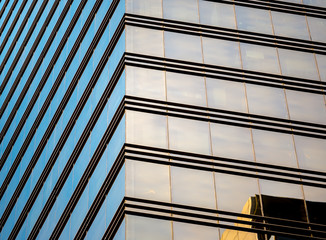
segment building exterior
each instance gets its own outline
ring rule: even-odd
[[[1,0],[0,8],[0,239],[104,239],[211,240],[326,239],[326,101],[325,97],[326,75],[326,1],[322,0],[126,0],[49,0]]]

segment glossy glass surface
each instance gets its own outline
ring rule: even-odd
[[[310,40],[310,38],[308,30],[306,21],[305,16],[302,15],[290,14],[279,12],[273,11],[271,13],[272,15],[272,19],[274,27],[275,35],[278,35],[293,38],[297,38],[301,39]]]
[[[171,186],[172,202],[182,204],[215,209],[216,207],[216,203],[214,191],[214,187],[213,174],[210,172],[195,170],[183,168],[171,167]]]
[[[205,82],[203,77],[200,77],[175,73],[170,72],[166,72],[167,96],[167,101],[174,102],[180,102],[186,104],[206,106],[206,99]]]
[[[136,240],[140,239],[149,240],[155,239],[160,240],[167,240],[172,239],[172,230],[171,223],[172,222],[163,220],[141,217],[131,215],[127,215],[126,218],[126,240]],[[156,234],[159,233],[161,234]]]
[[[206,78],[207,91],[208,107],[220,109],[236,111],[243,112],[247,112],[247,106],[246,102],[244,84],[240,82],[235,82],[227,81],[216,79]]]
[[[254,129],[252,130],[253,136],[253,140],[255,151],[256,161],[259,162],[264,163],[281,166],[286,166],[296,168],[298,167],[295,152],[293,140],[291,135],[287,134],[283,134],[275,132],[258,130]]]
[[[164,18],[172,19],[181,21],[198,23],[199,14],[198,13],[198,7],[197,0],[164,0],[163,3],[163,14]]]
[[[253,153],[251,136],[250,129],[226,125],[210,123],[213,153],[214,156],[228,158],[246,160],[253,161]]]
[[[166,202],[169,202],[171,198],[170,193],[169,170],[169,166],[157,164],[141,162],[133,161],[126,161],[126,195],[129,196],[144,199],[148,199]]]
[[[325,100],[323,95],[314,94],[301,92],[296,91],[286,90],[287,99],[288,101],[289,111],[291,119],[300,120],[307,122],[313,122],[322,124],[326,124],[326,111]]]
[[[235,18],[234,13],[234,8],[232,5],[224,4],[217,2],[212,2],[203,0],[199,0],[200,22],[201,24],[229,28],[236,28]]]
[[[126,3],[126,12],[127,12],[140,15],[150,16],[162,18],[162,0],[149,0],[151,1],[143,0],[127,0]]]
[[[262,46],[257,46],[257,45],[241,43],[240,45],[241,49],[241,53],[243,64],[243,68],[248,70],[252,70],[260,72],[264,72],[278,74],[280,73],[276,50],[274,48]]]
[[[202,39],[203,43],[203,47],[204,61],[206,64],[210,64],[214,65],[231,67],[236,68],[241,68],[241,65],[239,51],[239,43],[236,42],[217,39],[203,37]]]
[[[163,55],[163,33],[160,31],[158,31],[146,28],[142,28],[127,26],[126,29],[126,51],[130,52],[139,53],[147,55],[152,55],[162,57]]]
[[[236,5],[235,8],[237,23],[238,29],[240,30],[244,30],[254,32],[264,33],[269,34],[273,34],[270,16],[268,11],[254,8],[244,7]]]
[[[165,56],[167,58],[171,58],[189,61],[198,62],[202,62],[202,57],[201,44],[200,37],[196,36],[189,35],[172,32],[165,31],[164,34]]]
[[[296,77],[315,80],[319,80],[314,58],[313,54],[304,52],[293,51],[284,49],[278,49],[280,60],[281,67],[283,75]]]
[[[257,114],[261,115],[277,117],[282,118],[288,118],[286,103],[285,99],[284,90],[279,88],[274,88],[256,85],[250,84],[246,84],[248,103],[249,112],[253,114]]]
[[[163,71],[141,68],[139,68],[128,66],[126,68],[126,94],[129,95],[161,100],[165,100],[165,75]]]
[[[219,239],[219,233],[218,228],[205,226],[198,225],[185,223],[173,221],[173,239],[178,240],[195,240],[200,239],[211,240],[215,240]]]
[[[210,155],[210,144],[209,127],[207,122],[203,122],[186,119],[171,117],[168,118],[169,138],[169,145],[170,149],[205,154]]]
[[[139,145],[152,146],[163,148],[167,148],[167,120],[164,116],[138,112],[132,111],[126,111],[126,141],[130,143],[134,143]]]

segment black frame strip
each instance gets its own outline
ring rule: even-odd
[[[82,110],[92,90],[95,83],[101,72],[100,69],[104,67],[106,62],[105,60],[105,56],[103,56],[93,75],[82,96],[66,127],[57,144],[49,159],[28,200],[16,223],[14,228],[10,234],[9,239],[14,239],[17,235],[28,214],[34,203],[41,189],[57,158],[69,135],[69,134],[73,127],[75,122]],[[71,96],[73,89],[77,84],[78,80],[79,79],[89,60],[93,53],[93,50],[96,46],[105,30],[106,27],[109,21],[109,16],[113,15],[116,5],[115,6],[116,1],[112,3],[95,36],[87,51],[87,52],[73,79],[50,124],[53,129],[55,125],[53,121],[57,116],[61,115],[64,106],[60,106],[67,103],[67,98]],[[84,26],[85,27],[86,25],[90,26],[92,20],[101,4],[102,0],[98,0],[95,4]],[[111,41],[110,49],[108,52],[112,51],[114,47],[113,41]],[[72,156],[72,160],[78,160],[74,158],[76,156]],[[77,40],[76,43],[80,43]]]
[[[126,96],[126,107],[130,109],[146,109],[147,112],[155,109],[160,110],[161,114],[173,115],[191,119],[196,119],[202,121],[218,122],[229,125],[253,128],[272,131],[306,136],[325,139],[326,137],[326,125],[316,124],[311,124],[307,122],[295,121],[265,116],[263,118],[259,115],[242,113],[203,107],[190,105],[179,103],[164,101],[132,96]],[[228,119],[228,121],[224,121],[223,119]],[[164,112],[168,110],[168,113]]]
[[[102,98],[94,111],[83,132],[66,164],[66,165],[61,174],[47,201],[32,230],[29,236],[29,239],[34,239],[37,235],[42,226],[46,219],[54,203],[71,171],[89,136],[92,130],[95,125],[97,120],[106,104],[107,99],[111,94],[116,83],[112,80],[106,88],[104,97]],[[106,63],[108,56],[115,46],[111,45],[104,54],[98,67],[91,80],[96,81],[101,73]],[[48,164],[51,160],[51,167],[50,164],[47,171],[44,175],[44,177],[40,178],[40,181],[45,181],[51,170],[59,154],[55,155],[52,160],[52,154]],[[65,138],[69,138],[68,137],[74,125],[75,119],[71,118],[68,124],[71,129],[65,128],[70,132],[66,134]],[[87,99],[83,102],[81,100],[76,108],[76,113],[77,111],[81,112],[85,104]],[[118,1],[114,1],[112,6],[113,12],[116,2]],[[112,132],[117,127],[114,124]],[[84,91],[85,95],[91,93]],[[122,111],[124,110],[120,107],[118,111]],[[89,89],[92,89],[91,85]],[[64,146],[62,144],[61,148]],[[40,188],[38,192],[42,189]],[[47,169],[48,163],[46,167]]]
[[[5,180],[1,187],[0,197],[2,197],[9,183],[25,152],[29,143],[31,142],[32,135],[30,139],[29,136],[35,133],[38,125],[41,120],[40,116],[43,112],[43,116],[46,113],[42,111],[48,101],[48,106],[49,104],[55,93],[55,92],[59,85],[59,80],[56,86],[56,82],[52,88],[41,110],[37,118],[40,121],[35,121],[27,137],[24,142],[23,146],[20,150],[8,174],[7,175]],[[51,121],[34,154],[26,170],[20,180],[19,184],[14,193],[10,201],[13,200],[13,204],[17,199],[25,184],[27,180],[29,175],[33,169],[43,149],[47,142],[47,140],[52,132],[55,126],[54,121]],[[70,24],[71,30],[76,23],[84,6],[87,1],[82,1],[79,5],[77,10]],[[83,38],[86,33],[91,21],[91,20],[85,22],[84,28],[80,33],[78,37]],[[0,230],[3,226],[6,218],[6,210],[0,220]],[[62,68],[57,80],[63,77],[64,73],[67,69]],[[73,91],[69,92],[72,87],[73,83],[72,81],[65,95],[71,95]],[[76,47],[71,50],[71,54],[75,48],[75,50],[79,48],[79,41],[76,41],[74,46]],[[8,213],[9,214],[13,206],[10,203],[7,205]],[[53,118],[59,114],[59,112],[62,112],[62,109],[58,108]],[[59,106],[65,101],[67,102],[69,99],[63,98]],[[70,6],[69,1],[66,6],[68,10]],[[67,58],[65,63],[73,60],[68,58]],[[5,182],[8,177],[8,182],[5,186]],[[70,64],[64,64],[65,67]]]
[[[21,13],[23,10],[27,2],[27,0],[24,0],[21,5],[14,19],[13,20],[11,25],[4,39],[1,44],[0,49],[0,54],[2,53],[3,49],[17,22],[19,17],[20,17]],[[29,10],[34,8],[35,4],[33,5],[34,2],[33,1],[32,3],[25,17],[25,18],[29,16],[30,14]],[[8,22],[4,22],[4,24],[1,28],[0,31],[0,35],[2,35],[5,25]],[[0,67],[0,75],[1,73],[3,68]],[[22,25],[25,25],[24,21],[23,20]],[[37,1],[35,1],[36,4]],[[14,39],[13,41],[15,41]]]
[[[52,88],[44,104],[28,134],[11,167],[0,189],[0,200],[11,179],[23,156],[28,147],[30,142],[34,135],[43,117],[48,106],[46,107],[46,103],[49,105],[52,98],[55,93],[55,88],[58,88],[59,83],[55,83]],[[0,170],[1,170],[11,150],[11,148],[15,142],[24,124],[36,101],[39,96],[39,93],[44,85],[54,65],[49,65],[42,78],[37,89],[34,93],[32,98],[21,119],[5,150],[0,160]],[[74,16],[70,24],[67,29],[67,38],[63,39],[60,43],[52,59],[54,61],[57,59],[63,47],[65,42],[73,28],[74,24],[76,24],[78,18],[81,12],[83,7],[81,6]],[[67,1],[66,5],[61,14],[57,23],[57,26],[61,24],[70,7],[70,1]],[[33,76],[34,77],[37,71],[35,71]],[[0,221],[0,229],[1,227],[1,219]],[[25,91],[23,89],[22,93]]]
[[[7,24],[8,23],[13,11],[15,8],[18,2],[18,0],[14,0],[14,1],[9,10],[6,16],[6,17],[2,23],[2,26],[0,28],[0,33],[1,35],[4,29]]]
[[[32,24],[27,33],[24,40],[20,46],[18,51],[10,66],[0,87],[0,94],[2,94],[10,78],[12,73],[16,66],[21,55],[25,48],[25,47],[37,24],[39,19],[43,12],[46,6],[49,1],[47,0],[42,2],[42,4],[37,14],[34,19]],[[5,100],[0,109],[0,118],[1,118],[6,107],[13,94],[13,93],[17,86],[22,76],[25,71],[30,60],[45,30],[48,23],[42,25],[45,28],[41,28],[39,33],[29,52],[21,68],[20,69],[14,82],[11,86],[11,88],[7,95]],[[12,41],[9,49],[6,53],[5,57],[2,62],[0,68],[0,73],[1,73],[11,54],[15,46],[20,35],[16,34],[14,41]],[[51,20],[53,14],[49,14],[47,17],[45,22]],[[26,25],[20,25],[19,32],[20,30],[20,34]],[[25,19],[28,20],[28,16],[26,15]],[[57,8],[55,6],[54,10]],[[35,3],[36,5],[36,0]]]
[[[243,82],[266,86],[306,92],[317,94],[325,95],[326,86],[326,82],[317,81],[272,74],[267,74],[260,72],[245,70],[214,65],[205,64],[167,58],[146,55],[135,53],[127,53],[126,60],[128,65],[137,66],[156,69],[195,75],[200,76],[238,82]]]
[[[6,0],[6,1],[2,7],[2,9],[0,11],[0,18],[1,18],[10,0]]]
[[[274,165],[267,164],[239,159],[233,159],[215,156],[186,152],[177,150],[165,149],[159,148],[128,143],[125,144],[126,150],[126,156],[131,159],[137,160],[141,159],[138,156],[156,159],[162,159],[162,162],[170,160],[174,160],[176,162],[181,162],[190,163],[194,165],[201,166],[219,167],[225,169],[227,168],[232,169],[236,176],[239,172],[247,171],[252,173],[252,176],[258,176],[256,172],[280,176],[289,177],[296,178],[299,184],[302,184],[301,179],[306,180],[310,180],[322,183],[326,183],[326,173],[310,170]]]
[[[206,162],[205,164],[199,165],[200,164],[198,160],[197,161],[190,158],[176,161],[170,162],[166,160],[159,160],[153,157],[153,154],[144,154],[139,157],[132,155],[128,155],[129,150],[126,150],[126,159],[135,161],[139,161],[165,165],[198,170],[210,172],[216,172],[247,177],[256,178],[280,182],[302,185],[310,186],[315,187],[322,188],[326,189],[326,184],[319,183],[313,182],[308,182],[300,179],[299,175],[284,173],[281,172],[277,174],[277,172],[268,170],[257,169],[257,174],[254,168],[246,167],[232,166],[215,162]],[[325,179],[313,177],[307,177],[308,178],[317,179],[326,183]],[[296,177],[297,179],[295,180],[287,178],[285,177]],[[274,174],[280,176],[266,175],[261,175],[264,174]],[[195,163],[196,165],[192,164],[188,164],[188,162]],[[226,165],[230,170],[225,169]],[[150,156],[146,158],[144,156]],[[173,157],[170,158],[173,159]],[[211,158],[214,159],[214,157]]]
[[[241,6],[250,7],[261,9],[268,10],[283,12],[292,14],[305,15],[318,18],[326,18],[325,14],[326,8],[321,7],[317,6],[308,5],[292,3],[288,2],[273,0],[273,1],[251,0],[207,0],[209,1],[222,3],[229,4],[233,4]]]
[[[16,78],[11,86],[9,91],[0,109],[0,118],[2,117],[5,110],[9,103],[31,59],[51,19],[60,1],[57,0],[52,7],[40,30],[23,64],[18,73]],[[32,24],[13,61],[0,87],[0,93],[1,95],[8,82],[11,76],[12,72],[16,66],[20,57],[24,50],[26,45],[30,38],[49,0],[43,2]],[[32,71],[30,76],[37,72],[33,70],[38,68],[41,64],[43,59],[50,45],[45,45]],[[4,60],[8,59],[10,55],[12,50],[15,46],[16,42],[12,42],[11,46],[9,46],[13,48],[7,52]],[[10,116],[18,110],[17,106],[20,98],[18,98],[16,103],[11,111]],[[31,78],[29,77],[26,82],[24,88],[25,90],[25,86],[29,86],[28,84]],[[56,26],[60,27],[61,23],[60,17],[58,21],[60,24],[55,26],[54,28],[55,30]],[[55,37],[51,34],[47,42],[48,43],[50,39]],[[24,25],[21,25],[19,30],[23,30]],[[0,135],[1,141],[3,135]],[[6,61],[3,62],[5,65]],[[24,95],[23,93],[19,96]],[[9,121],[7,119],[6,123]],[[3,132],[3,128],[1,132]]]
[[[186,22],[160,18],[151,17],[127,13],[126,16],[126,21],[130,21],[130,23],[136,26],[151,28],[188,34],[202,36],[212,38],[224,39],[230,41],[238,41],[253,44],[294,50],[315,53],[326,55],[326,43],[299,39],[281,36],[266,34],[234,29],[218,27],[207,25],[191,23]]]

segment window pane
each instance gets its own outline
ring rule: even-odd
[[[253,154],[252,149],[251,134],[249,128],[243,128],[225,125],[211,123],[211,132],[213,152],[214,156],[237,159],[253,161]]]
[[[323,95],[302,92],[296,91],[286,90],[287,97],[290,115],[291,119],[299,120],[308,122],[312,122],[326,124],[326,110],[325,103]]]
[[[272,11],[272,18],[274,26],[275,34],[276,35],[284,36],[288,37],[297,38],[308,40],[310,40],[310,39],[307,27],[305,16],[302,15],[290,14],[280,12]]]
[[[126,218],[126,239],[129,240],[154,240],[152,239],[159,240],[169,240],[172,238],[171,223],[170,221],[162,220],[151,218],[140,217],[131,215],[127,215]]]
[[[202,38],[203,42],[203,46],[204,62],[207,64],[225,66],[237,68],[241,68],[241,65],[239,51],[239,44],[238,42],[228,41],[218,39],[206,38]]]
[[[231,28],[235,29],[236,27],[235,22],[234,9],[233,5],[223,4],[215,2],[212,2],[204,0],[199,0],[200,20],[201,24],[217,26],[220,27]]]
[[[244,87],[243,83],[234,82],[207,78],[206,81],[207,86],[207,90],[208,106],[212,108],[222,109],[243,112],[247,111],[245,95]]]
[[[319,18],[307,17],[310,31],[313,42],[314,41],[326,42],[326,19]]]
[[[165,57],[170,58],[180,59],[183,60],[197,62],[202,62],[201,45],[200,37],[199,36],[195,36],[164,31],[165,49]]]
[[[151,1],[145,0],[127,0],[126,6],[127,10],[128,13],[132,13],[142,15],[151,16],[155,17],[162,18],[162,0],[149,0]]]
[[[159,201],[170,202],[170,185],[169,170],[169,166],[157,164],[148,163],[136,161],[126,161],[126,192],[127,196],[146,199],[150,199]]]
[[[296,168],[298,167],[295,155],[292,136],[293,135],[274,132],[253,129],[253,138],[255,150],[256,160],[259,162],[271,164],[275,165],[292,167]]]
[[[324,55],[320,55],[316,54],[316,56],[318,64],[319,71],[321,79],[321,81],[326,81],[326,56]]]
[[[217,198],[217,203],[218,209],[224,211],[228,211],[240,213],[247,214],[261,215],[260,211],[257,211],[256,206],[256,195],[259,195],[258,183],[257,179],[227,174],[215,173],[215,182]]]
[[[218,228],[214,227],[203,226],[199,225],[184,223],[173,221],[173,226],[174,240],[196,240],[200,239],[209,240],[218,240],[219,238]]]
[[[247,84],[247,94],[249,110],[250,113],[268,116],[283,118],[288,118],[287,110],[285,100],[284,91],[283,89],[267,87],[256,85],[251,84]]]
[[[164,18],[173,19],[188,22],[193,22],[198,23],[198,7],[197,0],[164,0],[163,3],[163,12]]]
[[[269,11],[265,10],[262,10],[253,8],[243,7],[236,5],[235,8],[238,29],[241,30],[264,33],[269,34],[273,34],[270,16]]]
[[[272,181],[260,179],[259,181],[262,197],[262,202],[264,214],[265,216],[303,221],[307,221],[306,215],[301,187],[300,185]]]
[[[325,0],[303,0],[303,4],[318,6],[322,7],[326,7],[326,3]]]
[[[203,77],[199,77],[190,75],[181,74],[169,72],[166,72],[167,92],[167,101],[178,102],[186,104],[190,104],[197,105],[206,106],[205,82]]]
[[[323,139],[319,139],[300,136],[295,136],[295,142],[296,150],[298,157],[299,164],[300,168],[326,172],[325,155],[326,157],[326,141]]]
[[[319,80],[313,54],[309,53],[294,51],[283,49],[278,49],[279,53],[280,61],[282,72],[283,75],[309,79]]]
[[[139,53],[147,55],[151,55],[163,57],[163,31],[159,31],[145,28],[140,28],[136,27],[126,26],[126,49],[128,52]]]
[[[241,50],[243,62],[243,68],[245,69],[257,71],[261,72],[265,72],[278,74],[280,73],[278,64],[276,51],[275,48],[261,46],[257,45],[241,43],[240,46],[241,46]]]
[[[171,185],[172,195],[172,202],[181,204],[210,208],[216,209],[214,186],[213,173],[211,172],[202,171],[175,167],[171,167],[171,179],[172,187]]]
[[[210,155],[210,143],[208,123],[206,122],[197,121],[172,117],[168,117],[169,136],[169,140],[170,148],[176,150],[192,152],[204,154]]]
[[[161,100],[165,100],[165,90],[164,71],[159,71],[150,69],[142,68],[127,66],[126,69],[126,91],[127,95],[131,95],[136,96]]]
[[[132,143],[156,147],[167,148],[167,137],[166,120],[165,116],[143,113],[132,111],[126,111],[126,136],[127,142]]]

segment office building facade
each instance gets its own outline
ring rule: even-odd
[[[1,0],[0,8],[0,239],[162,239],[166,240],[197,239],[213,240],[326,239],[326,101],[325,97],[326,75],[326,0],[277,0],[273,1],[253,0],[93,0]]]

